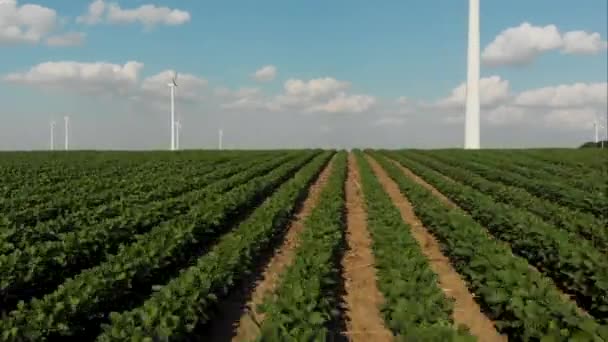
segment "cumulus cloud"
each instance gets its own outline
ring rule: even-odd
[[[275,66],[271,65],[266,65],[256,71],[252,76],[253,78],[259,82],[268,82],[274,80],[277,74],[277,69]]]
[[[92,63],[85,63],[70,61],[60,61],[58,62],[47,62],[39,64],[24,72],[11,73],[4,77],[4,81],[12,83],[21,84],[46,89],[58,89],[93,95],[126,94],[137,86],[138,76],[144,64],[132,60],[122,65],[102,62]]]
[[[38,43],[46,36],[55,30],[57,23],[57,14],[55,10],[35,4],[26,4],[19,6],[16,0],[5,0],[0,2],[0,44],[5,43]]]
[[[480,91],[480,102],[482,106],[492,106],[502,102],[509,98],[510,94],[510,88],[509,81],[503,79],[499,76],[490,76],[492,77],[481,78],[479,83]],[[433,105],[442,108],[460,108],[464,106],[466,101],[466,82],[464,82],[452,90],[450,95],[435,102]]]
[[[46,39],[46,44],[50,46],[60,47],[71,46],[77,46],[83,44],[86,36],[86,34],[81,32],[69,32],[67,33],[51,36]]]
[[[566,130],[577,130],[586,128],[593,118],[605,118],[608,111],[608,83],[581,83],[566,84],[530,89],[517,93],[511,93],[508,81],[497,76],[481,79],[480,86],[481,102],[482,106],[481,119],[487,124],[494,126],[515,126],[560,128]],[[405,111],[422,114],[430,119],[434,118],[445,124],[461,124],[464,119],[466,88],[467,84],[463,83],[451,91],[450,95],[431,103],[422,103],[414,101],[403,102],[393,113],[399,113]],[[384,115],[390,117],[390,112]]]
[[[179,73],[177,81],[178,86],[176,90],[176,97],[185,99],[194,100],[201,98],[201,90],[205,88],[208,84],[207,80],[204,79],[191,74],[183,73]],[[166,70],[144,79],[141,84],[141,89],[148,94],[163,97],[168,93],[168,85],[171,81],[175,72],[174,70]]]
[[[222,89],[216,90],[216,95],[229,98],[228,102],[223,104],[223,108],[233,108],[255,110],[266,110],[275,112],[284,111],[293,111],[307,113],[358,113],[366,111],[376,103],[376,99],[372,96],[359,94],[350,94],[346,92],[350,87],[350,83],[329,77],[309,80],[289,79],[284,84],[282,93],[272,96],[266,96],[257,88],[253,91],[237,93]]]
[[[606,106],[608,97],[608,90],[607,83],[575,83],[575,84],[546,87],[525,91],[517,95],[515,99],[515,104],[522,106],[541,107],[549,106],[554,108],[577,107],[589,105],[596,106]]]
[[[596,54],[607,49],[608,43],[602,39],[599,33],[588,33],[584,31],[571,31],[563,35],[563,47],[562,52],[570,54]]]
[[[104,22],[114,24],[120,24],[139,23],[148,29],[158,25],[168,25],[172,26],[185,24],[190,21],[191,17],[190,13],[186,11],[153,5],[154,4],[145,4],[133,9],[122,9],[118,3],[111,3],[107,4],[104,0],[95,0],[89,5],[87,13],[77,18],[77,22],[91,25]]]
[[[588,33],[584,31],[572,31],[561,34],[556,25],[538,26],[525,22],[519,26],[508,28],[500,33],[489,45],[485,47],[482,53],[482,60],[485,64],[490,66],[511,65],[525,65],[530,63],[537,57],[546,52],[554,50],[560,50],[564,53],[571,54],[592,54],[601,52],[607,48],[606,41],[603,41],[599,33]]]

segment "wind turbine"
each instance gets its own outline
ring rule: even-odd
[[[64,125],[65,143],[64,141],[65,150],[68,151],[69,149],[69,118],[68,116],[64,116]]]
[[[180,148],[180,133],[182,126],[180,120],[178,119],[175,124],[176,128],[176,141],[175,146],[176,144],[176,150],[179,150]]]
[[[219,129],[218,134],[218,149],[221,150],[223,149],[223,130],[221,129]]]
[[[50,124],[50,150],[53,151],[54,149],[54,132],[56,124],[56,122],[55,121],[51,121]]]
[[[171,116],[170,120],[171,126],[170,128],[171,132],[171,149],[173,152],[176,148],[175,131],[175,88],[177,87],[177,83],[176,83],[178,76],[177,72],[174,72],[171,82],[168,85],[170,89],[171,103]]]
[[[480,149],[480,100],[479,89],[480,67],[480,27],[479,0],[469,0],[469,14],[468,37],[468,54],[467,58],[468,62],[467,78],[466,99],[465,130],[465,138],[464,149]]]

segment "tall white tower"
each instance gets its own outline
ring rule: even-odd
[[[64,116],[64,129],[65,139],[64,146],[66,151],[70,150],[69,149],[69,118],[68,116]]]
[[[465,127],[465,141],[464,145],[465,149],[480,149],[480,102],[479,89],[480,67],[480,27],[479,0],[469,0],[469,16],[468,39],[468,58],[466,104]]]
[[[223,149],[223,130],[221,129],[219,129],[218,134],[218,149],[221,150]]]
[[[50,126],[50,150],[53,151],[54,149],[54,132],[56,124],[56,122],[55,121],[51,121]]]

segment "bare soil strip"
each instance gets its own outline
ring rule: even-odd
[[[451,208],[461,208],[456,204],[444,195],[432,185],[428,183],[410,170],[395,160],[390,159],[388,160],[398,167],[401,171],[420,185],[431,191],[435,195],[446,205]],[[562,291],[558,286],[554,284],[563,299],[571,302],[576,306],[576,310],[581,314],[586,316],[590,316],[588,312],[581,308],[572,297]],[[510,246],[507,242],[500,240],[496,240],[486,227],[484,231],[489,238],[494,240],[510,248]],[[546,279],[551,282],[554,283],[552,279],[541,273],[535,266],[528,264],[528,268],[542,275]],[[458,183],[458,182],[444,175],[441,175],[446,179]],[[511,253],[512,257],[517,257],[512,252]]]
[[[263,314],[257,311],[256,307],[263,302],[265,296],[274,292],[279,282],[280,276],[288,265],[292,263],[294,254],[299,242],[299,234],[304,228],[304,220],[308,217],[318,201],[321,192],[327,182],[332,170],[333,159],[322,171],[316,181],[311,185],[307,196],[290,224],[280,245],[275,251],[269,262],[264,265],[253,286],[249,286],[249,290],[241,291],[232,295],[221,303],[222,307],[218,317],[218,323],[223,320],[222,324],[215,324],[211,327],[214,332],[209,334],[208,338],[213,341],[251,341],[256,339],[259,334],[259,325],[263,320]],[[232,297],[243,297],[243,292],[247,293],[248,299],[243,309],[242,301]],[[230,305],[239,301],[241,305]]]
[[[371,237],[367,229],[367,216],[360,186],[360,176],[354,155],[350,153],[348,159],[348,175],[345,192],[347,214],[346,218],[347,228],[346,236],[347,248],[342,260],[342,264],[345,294],[343,300],[345,306],[346,330],[344,334],[351,341],[393,341],[393,335],[386,327],[379,309],[384,299],[377,286]]]
[[[493,322],[483,313],[480,307],[475,301],[465,282],[451,265],[449,259],[442,253],[438,242],[423,225],[416,215],[411,204],[401,192],[398,186],[388,175],[384,169],[372,158],[368,156],[367,157],[376,175],[386,191],[400,211],[403,220],[412,227],[412,233],[427,258],[432,269],[438,276],[440,285],[446,296],[454,300],[454,322],[468,327],[471,333],[481,341],[507,341],[507,337],[499,334],[496,329]],[[448,205],[455,207],[455,204],[429,185],[429,189]],[[417,182],[422,180],[408,170],[404,169],[408,176],[414,178]]]

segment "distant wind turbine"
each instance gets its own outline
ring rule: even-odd
[[[50,124],[50,150],[53,151],[54,149],[54,132],[56,124],[56,122],[55,121],[51,121]]]
[[[173,152],[176,148],[175,131],[175,88],[177,87],[177,83],[176,83],[178,76],[177,72],[174,72],[171,82],[168,85],[170,89],[171,103],[171,116],[170,120],[171,140],[171,149]]]
[[[66,151],[70,150],[69,149],[69,118],[68,116],[64,116],[64,129],[65,139],[64,146]]]
[[[468,54],[467,58],[468,62],[467,78],[466,97],[465,132],[465,149],[480,149],[480,101],[479,88],[480,66],[480,29],[479,0],[469,0],[469,14],[468,37]]]

